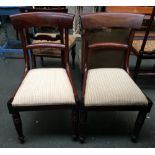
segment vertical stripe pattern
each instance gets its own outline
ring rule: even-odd
[[[18,90],[16,94],[12,103],[13,106],[28,106],[47,105],[68,104],[74,104],[75,102],[72,86],[71,85],[67,74],[65,69],[61,68],[45,69],[33,69],[29,71]]]
[[[103,68],[101,69],[92,69],[88,71],[87,82],[86,81],[85,101],[85,105],[88,106],[113,106],[134,105],[136,106],[141,105],[145,105],[149,104],[147,99],[140,89],[130,77],[126,72],[125,70],[117,68]]]

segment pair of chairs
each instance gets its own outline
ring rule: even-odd
[[[12,23],[15,29],[19,32],[23,50],[25,63],[25,70],[22,82],[17,90],[8,102],[8,109],[13,118],[14,123],[20,142],[24,142],[24,137],[22,129],[22,124],[19,112],[24,111],[49,110],[56,109],[72,109],[72,118],[74,139],[75,141],[78,137],[81,142],[84,142],[86,130],[86,120],[88,111],[101,110],[139,111],[132,135],[132,140],[136,141],[147,114],[150,111],[152,104],[151,100],[143,94],[143,93],[130,77],[128,64],[130,52],[132,48],[132,43],[134,35],[135,29],[140,28],[143,21],[144,15],[123,13],[101,13],[81,15],[82,30],[85,43],[85,53],[86,51],[84,76],[83,80],[82,97],[80,101],[73,81],[69,63],[69,58],[68,31],[72,28],[74,15],[65,13],[34,12],[32,13],[27,13],[12,15],[11,18]],[[29,50],[39,49],[41,48],[45,49],[48,48],[60,49],[64,54],[64,68],[52,68],[30,69]],[[123,57],[123,69],[115,68],[108,68],[90,69],[88,64],[91,53],[96,49],[103,49],[103,52],[113,49],[118,53],[122,53]],[[110,42],[101,42],[90,44],[88,44],[88,31],[94,29],[102,29],[104,28],[112,28],[116,29],[118,28],[129,29],[130,31],[129,39],[127,44],[123,44]],[[31,27],[57,27],[64,30],[64,43],[50,43],[52,42],[31,43],[27,42],[27,30]]]

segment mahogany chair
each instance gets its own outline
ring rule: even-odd
[[[61,109],[71,109],[72,111],[73,132],[75,140],[77,137],[78,115],[78,97],[77,92],[73,83],[72,77],[69,64],[69,54],[68,35],[69,37],[68,31],[72,28],[74,15],[70,14],[62,13],[38,12],[34,12],[32,13],[26,13],[18,14],[10,16],[12,23],[14,27],[18,32],[20,36],[21,41],[24,55],[25,65],[25,70],[22,81],[17,90],[11,98],[8,103],[8,107],[9,111],[13,118],[14,123],[20,142],[24,142],[24,137],[22,128],[22,124],[19,112],[26,111],[48,110]],[[63,50],[65,57],[64,55],[65,68],[52,68],[30,69],[29,53],[28,55],[29,50],[40,49],[45,49],[48,48],[54,48]],[[26,30],[32,27],[52,27],[54,26],[64,30],[64,43],[57,43],[45,42],[29,44],[26,37]]]
[[[27,32],[29,33],[27,34],[29,37],[30,38],[29,41],[33,43],[39,43],[47,41],[47,42],[56,43],[63,43],[64,41],[64,35],[61,29],[56,29],[51,27],[51,29],[45,30],[48,28],[40,28],[39,30],[33,29],[35,30],[34,33]],[[31,55],[33,64],[33,68],[36,68],[36,57],[40,57],[42,66],[44,65],[44,62],[43,57],[50,57],[57,58],[61,58],[62,64],[63,65],[64,65],[63,58],[63,52],[62,50],[53,48],[54,49],[48,48],[44,49],[35,49],[30,52],[32,53]],[[27,9],[24,11],[29,12],[56,12],[67,13],[68,11],[69,10],[65,7],[36,7],[34,8]],[[76,46],[76,39],[71,33],[69,36],[69,50],[71,50],[72,62],[72,67],[74,70],[75,66]]]
[[[143,21],[144,15],[137,14],[123,13],[95,13],[93,14],[89,14],[81,15],[82,30],[82,34],[84,38],[85,46],[85,64],[83,84],[81,101],[80,108],[80,114],[79,129],[80,141],[83,143],[85,139],[86,130],[87,114],[88,112],[101,110],[106,111],[139,111],[139,113],[136,120],[134,129],[132,135],[132,141],[137,141],[138,136],[147,114],[150,111],[152,104],[151,100],[143,94],[143,93],[133,80],[131,78],[129,74],[129,58],[130,52],[132,48],[132,44],[135,30],[136,29],[140,28]],[[124,44],[113,42],[99,42],[88,44],[89,31],[95,29],[112,29],[126,29],[130,30],[129,37],[127,43],[122,43]],[[101,51],[107,53],[112,51],[116,54],[110,57],[114,61],[121,52],[123,56],[121,64],[119,61],[112,67],[109,60],[109,64],[110,68],[96,68],[91,69],[89,65],[89,61],[91,56],[93,52]]]

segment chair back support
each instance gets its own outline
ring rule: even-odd
[[[82,36],[84,44],[85,52],[84,64],[85,68],[90,67],[89,68],[93,67],[91,65],[89,66],[89,63],[92,58],[97,56],[98,58],[97,62],[105,61],[109,62],[107,63],[109,64],[103,67],[122,67],[122,65],[124,69],[129,72],[128,65],[129,56],[134,35],[135,29],[140,29],[144,18],[144,15],[139,14],[121,13],[95,13],[93,14],[87,14],[81,15],[82,31]],[[126,43],[121,43],[118,41],[113,41],[112,37],[110,41],[89,42],[89,37],[90,31],[95,31],[93,30],[98,30],[98,32],[106,31],[110,33],[114,33],[114,30],[120,30],[116,32],[119,39],[119,35],[123,35],[122,30],[128,31],[128,36],[126,39]],[[101,53],[105,53],[103,57],[103,54],[101,58],[98,53],[100,52]],[[110,66],[113,62],[114,66]],[[117,63],[115,63],[116,59],[117,59],[117,61]],[[91,39],[93,36],[92,34]],[[118,57],[119,56],[118,60],[117,58]],[[101,66],[96,66],[99,67]]]
[[[30,66],[28,52],[29,48],[31,50],[35,48],[57,48],[63,50],[65,53],[65,60],[64,62],[68,64],[69,61],[68,34],[69,29],[72,28],[74,15],[65,13],[46,12],[31,12],[27,13],[23,13],[10,16],[12,23],[14,27],[18,32],[20,36],[21,41],[24,53],[25,63],[26,70],[30,70]],[[55,27],[59,29],[61,29],[65,32],[64,35],[64,43],[48,43],[50,42],[32,44],[29,42],[27,40],[26,30],[29,28],[33,28],[34,27],[38,28],[41,27],[47,27],[51,28]]]
[[[81,16],[82,23],[82,27],[85,29],[95,29],[104,27],[109,28],[140,28],[142,24],[144,17],[145,16],[140,14],[122,13],[95,13],[93,14],[86,14]]]
[[[38,40],[41,41],[39,40],[55,41],[61,41],[62,44],[64,42],[63,35],[63,30],[59,28],[59,29],[55,27],[49,30],[49,28],[45,27],[43,27],[38,29],[37,30],[35,26],[33,29],[34,30],[27,30],[27,36],[28,42],[30,42],[34,40]],[[67,13],[68,11],[68,9],[66,7],[62,6],[54,6],[56,7],[50,6],[52,7],[44,6],[36,6],[38,7],[31,8],[27,8],[22,10],[22,12],[50,12]],[[54,36],[50,35],[51,32],[57,34]],[[48,34],[46,33],[44,32],[48,32]],[[39,34],[39,35],[37,34],[38,32]]]
[[[10,16],[11,18],[12,23],[15,29],[20,29],[32,27],[54,27],[65,28],[67,29],[72,28],[73,24],[73,20],[74,16],[71,14],[60,13],[48,12],[28,12],[30,13],[25,13],[13,15]]]
[[[129,35],[129,31],[125,29],[97,29],[95,30],[88,30],[87,33],[87,41],[88,45],[100,42],[116,42],[120,44],[121,43],[126,43]],[[118,66],[118,67],[122,66],[122,62],[121,64],[123,56],[123,53],[119,52],[114,52],[114,50],[110,48],[108,52],[107,48],[105,52],[104,53],[102,47],[101,49],[93,49],[93,52],[90,53],[89,60],[88,64],[90,68],[105,67],[109,67]],[[82,50],[80,54],[81,54],[81,69],[85,68],[84,67],[84,59],[86,54],[85,49],[84,33],[82,36]],[[111,60],[113,59],[108,59],[111,57],[115,57],[115,61]],[[112,62],[109,62],[110,61]]]

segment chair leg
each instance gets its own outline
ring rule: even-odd
[[[75,142],[78,138],[79,134],[78,130],[79,118],[79,112],[77,108],[74,108],[72,111],[72,121],[73,135],[73,139]]]
[[[137,79],[140,67],[141,61],[142,60],[140,56],[137,58],[136,66],[135,67],[134,74],[133,78],[136,83]]]
[[[87,111],[85,110],[81,110],[80,113],[79,129],[79,139],[81,143],[84,143],[85,141],[86,136],[86,132],[87,118]]]
[[[75,62],[76,50],[76,45],[74,45],[71,50],[73,51],[71,51],[72,61],[72,68],[75,69]]]
[[[44,61],[43,56],[40,56],[41,66],[44,67]]]
[[[17,30],[16,31],[16,39],[19,40],[19,34]]]
[[[32,63],[32,68],[36,68],[36,57],[32,54],[31,53]]]
[[[61,52],[61,66],[64,67],[65,67],[65,55],[63,49]]]
[[[12,116],[15,127],[17,132],[19,141],[22,143],[24,143],[24,137],[22,127],[22,122],[20,116],[21,115],[17,112],[15,113],[13,113]]]
[[[146,116],[148,112],[149,111],[146,111],[142,110],[144,111],[139,111],[135,124],[135,125],[131,138],[132,142],[137,142],[138,137],[141,129],[144,123]]]

